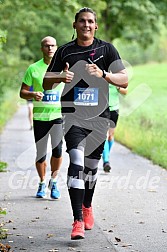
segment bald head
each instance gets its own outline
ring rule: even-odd
[[[48,36],[44,37],[41,41],[41,47],[43,47],[47,42],[51,42],[52,44],[56,45],[56,39],[55,38],[50,36]]]
[[[44,37],[41,41],[41,50],[43,54],[44,61],[46,64],[50,64],[50,62],[52,58],[53,57],[55,52],[57,49],[56,40],[55,38],[50,36],[48,36]]]

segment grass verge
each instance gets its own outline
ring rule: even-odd
[[[129,93],[125,98],[121,98],[120,109],[120,115],[115,135],[115,139],[122,144],[126,146],[136,153],[149,159],[153,161],[154,164],[157,164],[167,169],[167,132],[166,128],[167,122],[167,101],[166,103],[167,91],[166,87],[167,85],[167,64],[163,63],[161,64],[155,63],[150,64],[137,66],[133,68],[133,78],[129,84]]]

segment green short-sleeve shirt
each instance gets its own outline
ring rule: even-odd
[[[118,110],[119,108],[119,93],[118,89],[114,86],[115,85],[109,84],[109,107],[110,111]]]
[[[24,76],[23,79],[23,83],[24,83],[29,86],[33,86],[33,90],[37,92],[38,91],[44,92],[44,96],[42,101],[37,101],[33,100],[33,119],[35,120],[46,121],[50,121],[62,117],[61,110],[61,104],[60,100],[62,92],[64,87],[64,83],[60,83],[57,87],[51,90],[47,90],[45,91],[42,86],[44,76],[47,70],[48,66],[44,61],[43,59],[40,60],[30,65],[26,71]]]

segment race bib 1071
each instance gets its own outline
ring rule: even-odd
[[[75,87],[74,90],[74,103],[75,105],[86,106],[97,106],[98,104],[98,88],[85,88]]]

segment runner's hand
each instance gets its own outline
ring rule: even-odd
[[[103,75],[103,73],[101,69],[95,64],[86,64],[86,71],[91,75],[93,75],[99,78],[101,78]]]
[[[44,95],[42,92],[33,92],[33,98],[37,101],[41,101]]]
[[[69,83],[73,80],[74,74],[73,72],[69,71],[69,63],[66,63],[66,65],[63,72],[61,73],[61,77],[65,79],[64,81],[65,83]]]

